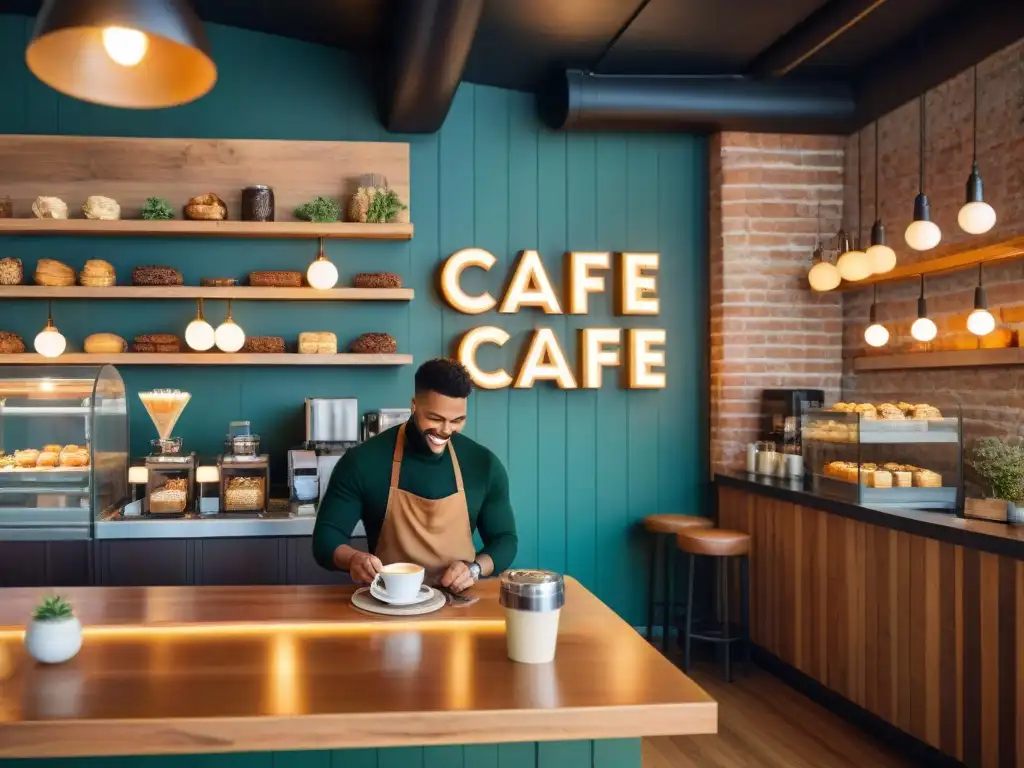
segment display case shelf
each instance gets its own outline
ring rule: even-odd
[[[76,299],[83,300],[106,299],[141,300],[186,300],[193,299],[228,300],[331,301],[411,301],[414,297],[414,290],[410,288],[366,288],[344,287],[320,290],[308,287],[294,288],[243,286],[215,287],[199,286],[129,286],[87,287],[79,286],[57,287],[20,285],[16,286],[0,286],[0,299]]]
[[[11,218],[0,220],[0,235],[62,235],[85,236],[186,236],[275,239],[321,239],[388,240],[410,240],[413,236],[413,225],[409,223],[369,224],[347,222],[315,223],[300,221],[253,222],[249,221],[204,221],[182,220],[156,221],[136,219],[111,220]]]
[[[270,353],[137,353],[103,354],[68,353],[56,358],[46,358],[37,354],[24,353],[0,355],[0,364],[11,365],[32,365],[47,364],[70,365],[102,365],[106,364],[122,366],[153,365],[228,366],[232,365],[261,366],[395,366],[411,364],[414,358],[407,354],[368,354],[350,353],[326,354]]]

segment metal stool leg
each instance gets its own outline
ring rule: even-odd
[[[673,591],[674,542],[663,536],[666,541],[664,548],[664,612],[662,648],[664,654],[668,654],[670,629],[672,625],[671,616],[673,608]]]
[[[686,613],[685,618],[684,641],[683,639],[684,651],[683,669],[688,672],[690,667],[690,657],[691,637],[693,606],[693,594],[695,563],[695,556],[692,554],[688,554],[688,563],[687,592],[685,607]]]
[[[646,640],[650,643],[652,639],[656,597],[655,591],[656,587],[656,578],[661,536],[654,534],[650,534],[649,563],[649,575]]]
[[[731,682],[731,671],[730,667],[732,642],[730,644],[729,609],[730,597],[728,585],[728,577],[731,558],[722,556],[720,566],[720,582],[719,587],[721,591],[723,608],[722,636],[724,648],[724,678],[726,682]]]
[[[743,636],[745,672],[749,674],[749,668],[751,656],[750,622],[749,615],[749,557],[745,555],[740,558],[741,619]]]

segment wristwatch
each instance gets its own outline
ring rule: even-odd
[[[467,564],[471,575],[475,581],[479,581],[481,577],[482,570],[481,566],[478,562],[474,561]]]

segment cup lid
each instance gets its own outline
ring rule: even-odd
[[[549,610],[560,607],[564,604],[564,580],[561,574],[551,571],[535,569],[514,569],[502,574],[500,582],[500,601],[502,605],[528,610]]]

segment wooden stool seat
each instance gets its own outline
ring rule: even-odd
[[[644,526],[645,530],[652,533],[669,534],[679,534],[685,531],[696,529],[710,528],[714,525],[711,519],[699,516],[678,514],[652,514],[644,517]]]
[[[695,555],[725,557],[747,555],[750,550],[751,538],[749,534],[741,532],[721,529],[703,529],[695,528],[677,534],[677,545],[682,551]]]

